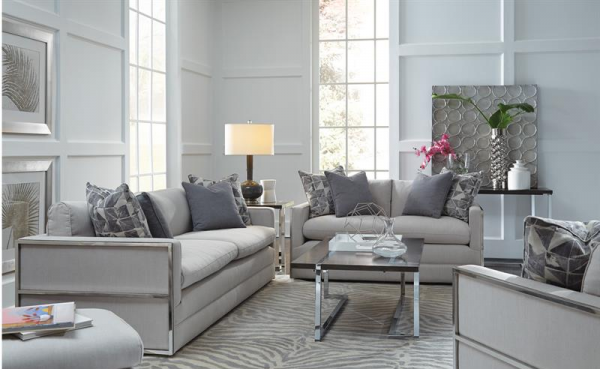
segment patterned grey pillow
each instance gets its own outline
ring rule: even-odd
[[[218,181],[211,180],[202,178],[189,173],[188,178],[190,183],[200,185],[206,187],[213,184],[220,182],[226,182],[231,185],[233,194],[238,211],[241,218],[245,225],[251,225],[251,220],[248,208],[242,194],[240,182],[239,184],[238,179],[239,175],[235,173],[225,177]]]
[[[88,204],[88,211],[92,220],[96,236],[102,237],[152,238],[146,218],[139,202],[134,194],[129,189],[128,184],[123,184],[114,190],[107,189],[92,185],[88,182],[86,186],[86,196]]]
[[[472,172],[474,173],[459,174],[453,173],[453,178],[452,185],[448,194],[442,213],[442,215],[450,216],[466,222],[469,222],[469,209],[472,205],[477,195],[482,184],[483,178],[482,172]],[[450,172],[447,168],[443,168],[441,172],[442,173]]]
[[[581,292],[583,278],[589,261],[592,250],[600,244],[600,221],[591,221],[587,223],[571,221],[561,221],[530,216],[525,219],[525,234],[524,239],[525,245],[522,277]]]
[[[324,174],[313,174],[299,170],[298,173],[299,173],[306,196],[309,203],[310,211],[310,218],[331,214],[335,214],[335,210],[332,191],[328,181]],[[344,169],[341,165],[329,171],[338,174],[345,175]]]

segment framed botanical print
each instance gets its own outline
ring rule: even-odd
[[[2,40],[2,101],[3,133],[30,134],[50,134],[52,129],[52,98],[54,34],[10,19],[3,19]]]
[[[3,159],[2,190],[2,274],[12,272],[15,268],[15,248],[17,242],[20,238],[44,233],[48,209],[52,200],[52,160],[29,160]]]

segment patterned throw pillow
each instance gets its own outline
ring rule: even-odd
[[[442,213],[442,215],[450,216],[466,222],[469,222],[469,209],[472,205],[478,193],[483,181],[483,176],[481,172],[472,172],[474,173],[459,174],[453,173],[453,178],[452,185],[448,194]],[[449,169],[443,168],[441,173],[449,172]]]
[[[152,237],[146,219],[139,202],[134,194],[129,189],[128,184],[123,184],[114,190],[106,189],[87,183],[86,188],[86,196],[88,204],[88,209],[94,228],[96,236],[101,237],[118,237],[141,238],[148,238]]]
[[[561,221],[530,216],[525,219],[525,245],[522,277],[581,292],[583,277],[589,261],[592,249],[600,244],[600,221],[581,222]]]
[[[335,210],[332,191],[328,181],[324,174],[313,174],[302,171],[298,171],[310,207],[310,218],[331,214],[335,214]],[[339,166],[330,171],[342,175],[346,175],[342,166]]]
[[[206,187],[213,184],[220,182],[226,182],[231,185],[233,194],[238,211],[241,218],[245,225],[251,225],[251,220],[248,208],[242,194],[240,182],[239,184],[238,179],[239,175],[235,173],[225,177],[218,181],[211,180],[202,178],[189,173],[188,178],[190,183],[200,185]]]

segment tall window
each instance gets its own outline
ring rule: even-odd
[[[319,116],[318,122],[319,150],[319,170],[327,170],[343,164],[349,173],[364,170],[370,178],[389,178],[389,172],[389,32],[389,0],[319,0],[319,7]]]
[[[130,100],[129,104],[130,116],[130,186],[133,191],[148,191],[166,188],[166,22],[166,0],[130,0],[129,22],[130,28]]]

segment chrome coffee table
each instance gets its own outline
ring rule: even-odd
[[[398,332],[398,326],[405,301],[405,273],[413,273],[414,277],[413,290],[413,297],[414,325],[412,337],[419,337],[419,272],[424,240],[413,238],[403,238],[402,242],[406,244],[408,248],[406,253],[398,258],[388,258],[380,257],[370,252],[363,252],[329,251],[329,239],[325,239],[301,256],[292,261],[292,268],[315,270],[315,340],[320,342],[348,299],[347,295],[335,295],[329,294],[329,284],[328,271],[333,270],[401,272],[400,291],[400,298],[393,316],[387,337],[394,338],[411,336],[412,335]],[[331,313],[326,318],[324,323],[322,319],[322,298],[339,300],[337,304]]]

